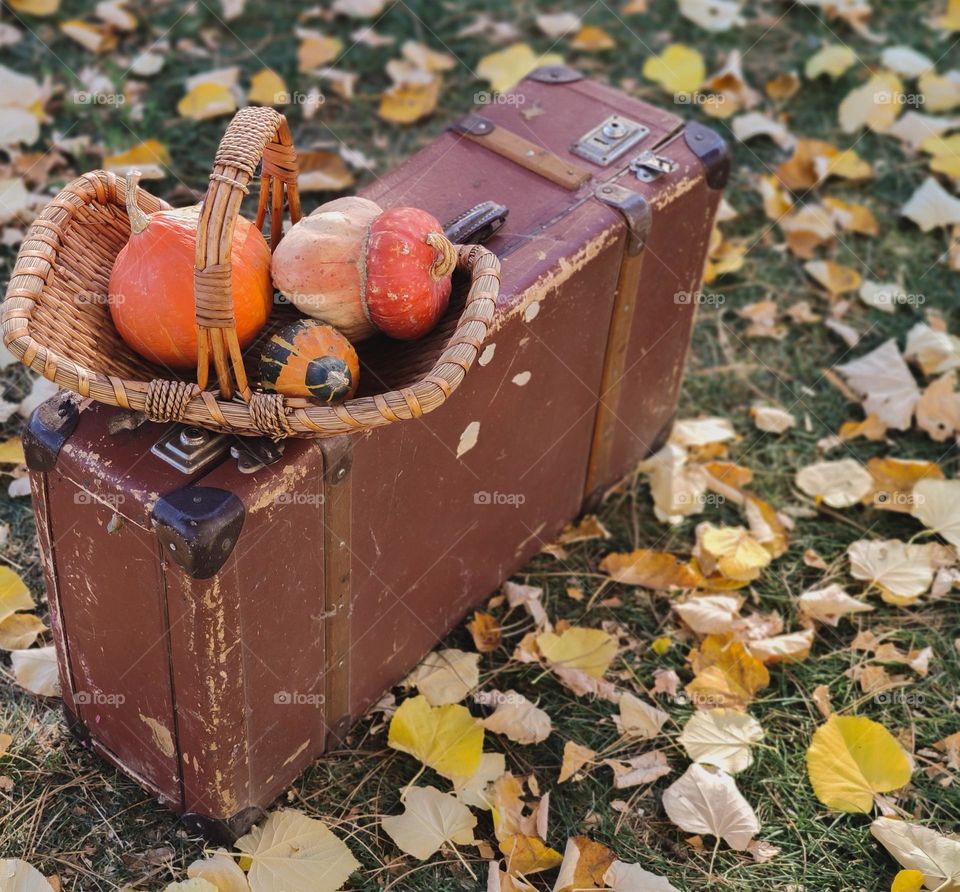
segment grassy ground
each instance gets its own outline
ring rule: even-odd
[[[761,838],[781,848],[779,856],[763,865],[722,849],[707,881],[710,849],[698,850],[664,817],[658,794],[671,780],[621,793],[611,789],[609,769],[596,769],[584,780],[556,787],[554,781],[567,738],[600,750],[616,742],[609,704],[578,699],[532,667],[505,663],[506,651],[483,658],[484,671],[497,670],[499,688],[514,687],[554,716],[556,732],[542,746],[515,747],[498,738],[512,771],[536,773],[544,789],[553,789],[550,842],[561,849],[567,836],[583,831],[684,889],[875,890],[886,889],[896,868],[868,834],[869,816],[836,816],[817,803],[806,779],[803,756],[819,717],[810,697],[817,685],[828,685],[834,706],[874,717],[921,749],[960,729],[957,594],[904,611],[882,605],[862,623],[906,649],[933,646],[936,655],[930,675],[910,686],[907,701],[887,703],[865,696],[845,673],[861,658],[848,647],[860,622],[822,629],[808,661],[772,671],[772,684],[751,711],[768,733],[754,765],[737,780],[762,822]],[[376,28],[386,35],[422,40],[463,60],[450,72],[435,116],[413,127],[392,126],[376,118],[376,95],[388,82],[382,67],[397,49],[354,47],[340,65],[361,75],[357,98],[348,103],[334,96],[310,123],[292,114],[296,144],[305,147],[344,143],[373,157],[377,168],[358,177],[361,186],[428,141],[471,104],[473,92],[483,87],[470,70],[494,47],[482,38],[457,36],[483,9],[517,21],[525,39],[539,50],[557,49],[590,74],[662,103],[671,101],[638,76],[644,57],[675,39],[699,47],[715,69],[728,49],[742,48],[750,81],[757,87],[779,72],[796,69],[824,42],[843,39],[869,64],[878,61],[879,48],[804,7],[756,2],[751,26],[713,37],[679,17],[671,0],[652,0],[649,14],[627,16],[601,2],[576,8],[616,37],[621,50],[597,55],[571,53],[538,33],[531,22],[538,4],[492,4],[396,2]],[[840,340],[819,325],[793,326],[783,342],[745,338],[736,308],[770,296],[784,307],[801,298],[825,306],[795,261],[776,246],[750,178],[782,159],[776,148],[737,146],[729,197],[741,216],[726,231],[754,243],[743,272],[713,287],[726,301],[699,314],[680,413],[727,415],[745,435],[731,456],[755,470],[757,492],[781,508],[799,502],[791,484],[794,470],[818,457],[816,442],[856,413],[820,373],[849,353]],[[16,740],[0,766],[13,788],[0,788],[0,857],[24,857],[71,889],[154,888],[179,877],[204,848],[140,790],[77,746],[64,732],[56,703],[41,702],[0,683],[0,728]],[[399,788],[415,773],[410,760],[392,752],[364,721],[349,740],[349,749],[323,757],[288,791],[288,802],[331,823],[364,864],[348,889],[473,890],[478,886],[456,859],[439,857],[421,866],[400,856],[375,819],[398,810]],[[683,644],[658,657],[646,644],[676,629],[665,600],[634,589],[610,587],[623,606],[585,608],[565,595],[567,575],[591,593],[600,556],[642,545],[688,551],[697,518],[668,531],[654,520],[646,484],[638,482],[607,501],[600,514],[613,540],[572,546],[568,562],[538,556],[516,579],[543,587],[550,616],[593,625],[612,619],[628,627],[642,644],[615,666],[649,687],[655,669],[670,666],[686,678]],[[866,186],[829,186],[828,194],[868,203],[882,223],[877,239],[854,237],[835,256],[881,281],[897,278],[960,331],[956,280],[938,260],[946,239],[898,222],[895,212],[925,175],[916,160],[903,157],[893,141],[868,135],[857,141],[857,151],[876,165],[877,177]],[[182,185],[202,190],[223,120],[194,124],[174,115],[184,75],[211,68],[210,60],[184,57],[152,79],[142,120],[57,99],[53,106],[57,127],[117,151],[148,135],[161,135],[173,154],[175,176],[149,186],[165,196]],[[227,29],[206,4],[159,4],[147,13],[153,30],[181,38],[208,27],[219,39],[216,65],[238,64],[248,73],[269,64],[281,73],[293,90],[311,86],[296,73],[296,40],[287,6],[248,0],[248,12]],[[815,548],[840,574],[845,546],[866,531],[909,538],[915,525],[894,515],[858,509],[799,518],[790,549],[751,590],[758,607],[794,617],[793,598],[824,576],[801,560],[806,549]],[[35,35],[3,51],[3,63],[75,87],[74,75],[90,58],[42,20],[25,20]],[[958,63],[957,50],[923,23],[934,5],[904,0],[875,0],[874,30],[931,55],[943,71]],[[866,72],[858,64],[838,82],[807,83],[787,107],[793,132],[852,145],[836,128],[836,106]],[[926,778],[922,756],[903,808],[948,832],[960,823],[960,788]],[[0,518],[12,527],[4,558],[24,573],[34,592],[42,591],[29,502],[2,497]],[[854,455],[936,459],[951,478],[957,474],[957,453],[915,433],[895,436],[893,445],[853,443]],[[847,320],[870,333],[856,353],[906,331],[922,314],[905,307],[892,316],[855,306]],[[758,397],[777,403],[804,420],[782,439],[753,431],[746,410]],[[11,367],[1,379],[8,400],[24,394],[26,373]],[[356,24],[340,19],[322,28],[345,39]],[[690,707],[672,704],[669,727],[682,725]],[[76,159],[77,171],[98,165],[94,153]],[[447,644],[470,645],[462,629]],[[610,807],[616,798],[629,801],[626,813]],[[482,817],[480,834],[492,839],[488,818]],[[510,648],[525,629],[515,624]],[[107,60],[104,70],[123,73]]]

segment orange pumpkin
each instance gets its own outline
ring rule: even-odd
[[[312,319],[300,319],[271,336],[264,347],[260,360],[260,383],[264,390],[289,396],[313,398],[326,403],[336,402],[353,397],[359,381],[359,361],[355,350],[348,340],[333,327]]]
[[[199,206],[159,211],[148,216],[136,204],[138,172],[127,177],[127,209],[131,230],[130,238],[115,260],[110,280],[108,301],[112,319],[123,340],[137,353],[154,363],[178,370],[195,368],[198,356],[193,279]],[[235,320],[240,347],[249,346],[266,322],[272,309],[273,293],[270,278],[270,249],[260,231],[244,218],[238,216],[233,236],[231,260]]]
[[[368,199],[353,197],[338,199],[321,206],[292,227],[273,255],[272,272],[275,285],[302,312],[335,326],[352,341],[368,337],[379,330],[394,338],[410,339],[422,336],[436,324],[448,306],[456,254],[437,219],[425,211],[415,208],[396,208],[385,211]]]

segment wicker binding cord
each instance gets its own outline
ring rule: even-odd
[[[482,246],[440,246],[434,275],[455,265],[473,278],[458,321],[431,368],[410,386],[331,405],[251,391],[235,329],[229,264],[234,226],[250,182],[260,166],[260,186],[256,225],[261,228],[269,211],[272,250],[281,241],[284,208],[295,223],[300,217],[296,155],[286,118],[270,108],[251,107],[240,110],[229,125],[218,149],[198,224],[194,286],[199,353],[196,382],[170,379],[168,371],[137,356],[123,343],[112,324],[106,299],[112,262],[129,237],[125,182],[113,173],[97,170],[75,179],[41,212],[24,238],[0,313],[3,343],[23,363],[64,388],[105,403],[143,412],[154,421],[174,420],[243,435],[324,437],[357,432],[417,417],[437,409],[459,385],[477,357],[493,318],[499,289],[499,260]],[[147,215],[169,207],[165,202],[138,188],[136,203]],[[211,362],[216,376],[217,394],[208,389]]]

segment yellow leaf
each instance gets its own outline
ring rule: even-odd
[[[920,870],[900,870],[895,877],[891,886],[891,892],[919,892],[923,887],[924,879],[924,875]]]
[[[391,720],[387,744],[414,757],[446,778],[468,777],[477,771],[480,764],[484,735],[483,725],[465,707],[457,704],[432,707],[423,695],[403,701]]]
[[[654,653],[660,656],[665,655],[670,649],[673,642],[669,637],[662,636],[653,640],[650,646]]]
[[[142,178],[163,178],[166,174],[164,168],[171,164],[171,159],[167,148],[162,142],[151,138],[130,148],[125,152],[108,156],[103,160],[103,165],[106,170],[121,172],[134,168],[140,171]]]
[[[25,463],[25,455],[20,437],[13,437],[1,443],[0,444],[0,464],[11,464],[20,465]]]
[[[697,50],[682,44],[676,43],[670,45],[658,56],[648,58],[643,65],[643,76],[649,80],[659,84],[669,93],[688,94],[695,92],[704,81],[706,71],[703,57]]]
[[[960,31],[960,0],[948,0],[947,8],[944,15],[936,18],[931,22],[934,26],[949,33]]]
[[[897,790],[909,782],[912,771],[910,759],[897,741],[884,726],[865,717],[833,715],[816,731],[806,756],[808,775],[816,797],[827,807],[837,811],[866,813],[871,810],[875,794]]]
[[[222,84],[210,82],[196,84],[180,101],[177,106],[178,114],[182,117],[193,120],[203,120],[231,113],[236,110],[236,101],[232,91]]]
[[[765,85],[765,91],[769,97],[775,101],[784,101],[791,98],[798,92],[801,87],[801,82],[799,78],[793,71],[782,73],[770,80]]]
[[[116,45],[117,41],[115,32],[110,28],[104,25],[94,25],[79,19],[71,19],[60,24],[60,30],[69,37],[91,52],[98,53],[113,49]]]
[[[17,13],[39,17],[44,17],[53,15],[59,10],[60,0],[7,0],[7,5]]]
[[[767,686],[770,680],[769,673],[761,661],[750,654],[739,641],[728,635],[709,635],[698,648],[691,651],[689,658],[695,677],[686,687],[686,692],[698,708],[728,707],[743,710],[759,690]]]
[[[805,271],[833,297],[858,289],[863,281],[859,271],[831,260],[823,261],[808,261],[804,266]]]
[[[381,118],[394,123],[410,124],[432,113],[438,101],[441,82],[439,77],[434,77],[425,83],[411,82],[396,84],[382,94],[378,113]]]
[[[587,25],[581,28],[571,41],[571,47],[576,50],[596,52],[612,49],[616,47],[616,42],[609,34],[600,27]]]
[[[255,104],[270,106],[284,105],[289,102],[290,96],[283,78],[274,70],[265,68],[252,75],[250,88],[247,95],[248,100]]]
[[[295,810],[285,809],[270,814],[263,826],[257,826],[236,842],[236,848],[250,858],[248,876],[251,888],[258,890],[283,890],[287,892],[337,892],[360,866],[346,845],[322,822]]]
[[[22,610],[31,610],[36,606],[26,585],[15,571],[6,566],[0,566],[0,622],[16,612]]]
[[[316,34],[305,38],[298,48],[297,56],[298,60],[298,70],[303,74],[326,65],[335,60],[343,49],[343,42],[338,38]]]
[[[834,80],[843,75],[857,60],[856,55],[852,49],[846,45],[832,44],[822,48],[807,60],[804,71],[805,76],[809,79],[814,79],[822,74],[827,74]]]
[[[533,70],[540,67],[563,64],[562,56],[554,53],[538,54],[528,44],[516,43],[506,48],[484,56],[478,64],[476,71],[478,77],[489,81],[491,90],[495,92],[503,92],[509,90]]]
[[[249,892],[250,887],[243,871],[234,859],[223,849],[219,849],[207,858],[193,861],[187,869],[188,878],[206,880],[219,892]]]
[[[757,578],[761,570],[771,562],[771,554],[743,527],[715,526],[706,522],[698,530],[697,560],[701,569],[709,575],[718,571],[722,576],[735,581],[748,582]]]
[[[619,553],[609,554],[600,562],[600,570],[608,574],[615,581],[631,585],[637,585],[656,590],[664,590],[674,588],[695,588],[704,585],[703,576],[687,561],[682,561],[673,554],[641,548],[629,553]]]
[[[604,876],[611,865],[616,859],[614,853],[604,845],[595,842],[584,836],[577,836],[568,839],[559,873],[553,888],[553,892],[582,892],[582,890],[601,889],[605,887]]]
[[[0,621],[0,649],[9,651],[29,648],[40,634],[46,631],[46,627],[38,617],[30,613],[15,613]]]
[[[580,670],[595,678],[602,678],[616,655],[618,642],[610,635],[602,630],[578,627],[570,627],[560,634],[545,632],[537,636],[536,643],[543,656],[552,664],[563,668]]]
[[[949,75],[940,75],[931,70],[922,74],[918,81],[918,87],[923,96],[924,102],[923,107],[927,112],[936,113],[949,111],[960,105],[960,85],[954,77]]]
[[[506,858],[505,868],[509,874],[524,876],[554,868],[562,863],[563,857],[560,853],[548,846],[537,837],[518,834],[506,838],[500,842],[499,849]]]
[[[912,495],[913,489],[921,479],[945,479],[942,471],[934,462],[874,457],[867,462],[867,469],[874,479],[874,487],[871,497],[873,505],[880,509],[909,514],[912,510],[914,502]]]
[[[462,845],[472,845],[474,841],[473,830],[477,822],[467,806],[451,795],[443,793],[432,787],[415,787],[408,790],[404,799],[405,811],[402,815],[384,817],[381,822],[385,831],[402,851],[420,860],[428,859],[445,844]]]

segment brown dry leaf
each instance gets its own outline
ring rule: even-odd
[[[928,385],[921,395],[916,407],[916,419],[918,427],[927,433],[934,441],[943,442],[955,435],[960,428],[960,395],[956,391],[956,372],[950,371]]]
[[[537,628],[546,630],[553,629],[542,603],[543,588],[535,586],[522,585],[508,580],[503,586],[501,590],[510,608],[522,607],[533,620]]]
[[[904,358],[919,365],[925,375],[940,374],[960,367],[960,339],[944,330],[938,330],[925,323],[917,323],[908,333],[904,353]]]
[[[837,198],[826,196],[823,200],[824,205],[830,210],[834,219],[842,230],[868,236],[877,236],[880,230],[876,219],[871,211],[863,204],[845,202]]]
[[[479,653],[490,653],[496,651],[501,644],[502,636],[502,628],[498,620],[490,613],[476,611],[473,618],[468,626],[476,648]]]
[[[684,688],[696,708],[711,708],[720,706],[742,710],[753,700],[757,692],[769,684],[770,676],[763,663],[747,651],[742,643],[728,635],[710,635],[687,656],[696,677]]]
[[[786,327],[778,322],[780,309],[774,300],[763,300],[743,306],[737,310],[737,315],[750,323],[743,334],[748,337],[767,337],[779,340],[786,336],[787,331]]]
[[[579,696],[593,696],[616,703],[621,698],[621,692],[613,683],[593,676],[582,670],[555,666],[550,668],[559,681],[572,691]]]
[[[327,151],[298,151],[297,156],[299,165],[298,184],[300,192],[342,191],[353,185],[354,179],[343,159],[337,152]]]
[[[698,635],[705,635],[730,632],[739,618],[743,601],[742,597],[731,595],[703,595],[674,604],[673,607],[687,626]]]
[[[795,212],[787,215],[777,221],[779,227],[784,234],[788,248],[796,257],[809,260],[815,256],[817,249],[833,241],[837,234],[836,221],[824,206],[813,204],[807,204]]]
[[[801,594],[797,605],[803,615],[815,620],[836,627],[843,616],[857,613],[874,611],[873,606],[858,600],[849,595],[841,585],[834,583],[820,589],[810,590]]]
[[[945,479],[942,471],[934,462],[874,457],[867,462],[867,469],[874,479],[874,488],[870,496],[873,506],[881,509],[908,514],[912,512],[914,501],[912,495],[914,486],[922,479]]]
[[[802,83],[796,72],[792,71],[779,73],[775,78],[768,80],[765,86],[765,91],[768,97],[775,101],[785,101],[793,97],[800,90]]]
[[[557,783],[563,783],[573,778],[586,765],[596,758],[596,751],[569,740],[564,743],[563,759]]]
[[[612,770],[614,775],[613,781],[615,789],[625,789],[635,786],[649,784],[668,774],[672,771],[664,751],[657,749],[642,754],[638,756],[625,759],[605,759],[602,764],[609,766]]]
[[[726,119],[740,111],[752,108],[762,100],[760,94],[747,84],[742,67],[742,54],[736,48],[730,52],[726,63],[722,69],[704,81],[699,90],[708,96],[702,107],[705,113],[712,117]]]
[[[627,691],[621,698],[619,704],[619,714],[614,719],[619,733],[623,736],[631,738],[650,739],[657,737],[660,733],[664,724],[670,718],[667,713],[639,699]]]
[[[692,565],[689,561],[683,561],[674,555],[641,548],[629,553],[617,553],[609,554],[600,562],[600,570],[610,575],[613,580],[622,583],[641,586],[656,590],[685,589],[701,587],[704,583],[703,577]]]
[[[568,839],[559,873],[553,888],[553,892],[580,892],[587,889],[601,888],[605,885],[604,878],[607,870],[616,859],[614,854],[607,847],[595,842],[584,836],[577,836]]]
[[[560,534],[557,541],[562,545],[567,545],[600,538],[605,539],[612,538],[610,533],[596,515],[588,514],[575,524],[568,524]]]
[[[115,49],[117,42],[117,38],[115,30],[107,25],[90,23],[80,19],[71,19],[60,23],[59,28],[67,36],[89,51],[95,53],[101,53]]]
[[[702,512],[704,505],[703,497],[707,489],[707,475],[700,466],[687,464],[688,454],[684,447],[669,443],[654,455],[637,465],[637,469],[648,476],[656,517],[663,522],[677,523],[683,517]]]
[[[804,263],[804,270],[823,288],[828,292],[831,298],[859,289],[862,282],[860,272],[831,260],[824,261],[818,260]]]
[[[764,432],[780,434],[795,426],[796,420],[792,414],[784,410],[774,407],[763,405],[753,405],[750,410],[750,415],[758,429]]]
[[[848,441],[862,437],[870,441],[879,442],[886,439],[887,427],[876,415],[870,414],[860,422],[851,421],[845,422],[840,429],[838,436],[841,441]]]
[[[871,165],[865,161],[852,149],[841,151],[828,142],[816,139],[800,139],[792,157],[778,166],[776,173],[785,186],[795,192],[802,192],[815,187],[832,175],[845,179],[857,180],[870,177],[873,173]]]
[[[812,699],[818,710],[824,719],[829,718],[833,711],[829,689],[826,685],[819,685],[813,690]]]
[[[461,702],[467,694],[479,685],[479,654],[466,652],[453,648],[430,652],[402,683],[405,688],[416,687],[431,706],[437,707]]]
[[[761,196],[766,217],[773,221],[781,221],[790,211],[794,204],[793,200],[778,178],[772,175],[761,175],[757,181],[757,186]],[[832,225],[829,228],[828,237],[832,237],[833,233]]]

